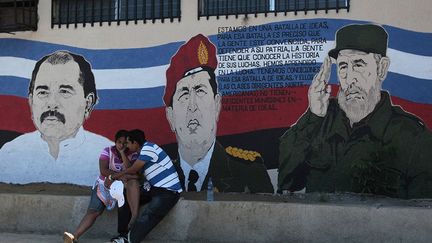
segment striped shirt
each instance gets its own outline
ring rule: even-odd
[[[155,187],[164,188],[169,190],[178,192],[182,192],[181,186],[178,175],[174,166],[171,160],[164,150],[157,145],[150,142],[145,142],[142,148],[138,159],[145,162],[143,170],[143,173],[152,186]]]

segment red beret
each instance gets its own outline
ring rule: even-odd
[[[187,75],[200,71],[201,70],[193,70],[202,67],[207,67],[215,70],[217,66],[216,48],[213,43],[211,43],[209,39],[201,34],[198,34],[190,39],[188,42],[181,46],[171,59],[170,64],[166,72],[166,85],[163,99],[166,106],[171,106],[171,100],[176,88],[177,82]]]

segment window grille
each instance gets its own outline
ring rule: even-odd
[[[52,29],[56,24],[60,28],[64,26],[74,25],[76,28],[80,23],[84,28],[88,23],[93,27],[95,23],[101,26],[106,22],[110,25],[115,22],[118,26],[122,21],[129,25],[129,21],[137,24],[141,22],[145,23],[149,20],[153,23],[157,20],[164,22],[169,19],[171,23],[176,19],[180,20],[180,4],[181,0],[52,0],[52,18],[51,25]]]
[[[38,0],[0,0],[0,32],[5,32],[26,31],[30,30],[35,31],[37,30],[37,22],[38,18],[37,14],[37,10]]]
[[[247,16],[254,13],[255,17],[260,13],[264,13],[266,17],[268,13],[273,13],[276,15],[283,12],[286,16],[288,12],[293,12],[297,15],[298,12],[303,11],[306,15],[309,11],[313,11],[316,13],[320,10],[325,10],[326,14],[330,10],[336,10],[337,13],[341,9],[345,9],[349,12],[350,0],[198,0],[198,19],[205,16],[207,19],[211,16],[215,16],[218,18],[221,16],[228,18],[229,15],[236,15],[234,16],[243,15]]]

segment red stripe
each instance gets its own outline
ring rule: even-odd
[[[305,111],[308,105],[307,96],[307,86],[301,87],[264,90],[266,96],[261,96],[263,91],[257,91],[248,96],[224,96],[223,101],[223,109],[221,112],[218,124],[218,135],[229,135],[257,130],[284,127],[288,127],[295,123],[298,119]],[[165,144],[175,142],[175,137],[169,126],[165,116],[165,110],[162,106],[158,108],[139,110],[97,110],[92,113],[91,117],[85,124],[86,129],[102,135],[112,139],[116,131],[120,129],[132,129],[136,128],[143,129],[150,140],[160,144]],[[34,130],[34,126],[30,118],[30,112],[26,99],[13,96],[0,96],[0,109],[3,113],[0,125],[0,129],[5,130],[11,130],[21,132],[29,132]],[[396,97],[392,97],[393,103],[397,105],[401,105],[405,110],[419,116],[425,123],[428,127],[432,127],[432,105],[428,104],[420,104],[412,102]],[[226,102],[232,98],[248,98],[246,108],[252,105],[257,109],[254,111],[238,111],[226,110],[236,104],[227,104]],[[275,103],[271,106],[263,107],[261,102],[254,98],[280,98],[285,96],[285,102],[281,103],[279,102]],[[290,94],[278,95],[273,92],[278,91],[290,92]],[[337,87],[333,87],[332,95],[336,95]],[[291,97],[288,101],[286,97]],[[262,111],[261,108],[267,108]]]

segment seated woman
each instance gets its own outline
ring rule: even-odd
[[[103,212],[106,207],[109,210],[115,207],[115,201],[109,194],[109,188],[113,181],[112,176],[130,167],[137,158],[139,154],[139,148],[136,150],[126,148],[126,139],[128,132],[125,130],[119,130],[115,136],[115,146],[106,147],[102,152],[99,159],[100,176],[96,181],[92,191],[91,197],[87,212],[76,229],[73,234],[68,232],[64,232],[64,243],[70,243],[77,242],[78,238],[91,227],[96,220]],[[125,185],[127,198],[136,198],[139,193],[139,175],[126,175],[119,178]],[[132,211],[131,223],[136,219],[138,204],[137,200],[127,200],[131,209],[137,209]]]

